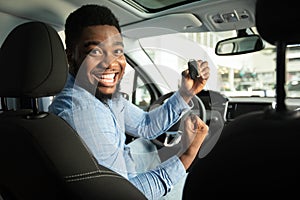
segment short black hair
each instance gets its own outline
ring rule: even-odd
[[[114,15],[110,9],[104,6],[93,4],[88,4],[82,6],[76,10],[74,11],[67,17],[65,25],[65,38],[66,48],[72,50],[75,46],[76,43],[80,37],[81,34],[83,29],[88,26],[99,25],[110,25],[116,27],[121,34],[121,31],[119,23],[119,22],[115,15]]]

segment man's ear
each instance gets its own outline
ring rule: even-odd
[[[74,56],[70,50],[69,49],[65,49],[65,50],[69,64],[70,64],[70,60],[72,63],[74,59]]]
[[[69,72],[73,75],[77,74],[75,72],[74,66],[75,68],[75,57],[73,53],[68,49],[65,50],[69,66]]]

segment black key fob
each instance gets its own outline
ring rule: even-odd
[[[195,60],[190,60],[188,63],[188,68],[191,79],[195,80],[198,76],[199,78],[200,73],[199,73],[197,65],[197,61]]]

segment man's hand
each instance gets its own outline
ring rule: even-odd
[[[179,90],[180,93],[183,98],[187,103],[191,100],[193,96],[201,91],[204,87],[210,75],[210,70],[207,61],[198,60],[197,63],[198,71],[200,72],[199,75],[201,75],[194,80],[190,77],[189,70],[187,69],[182,72],[182,79],[181,86]]]
[[[187,170],[190,166],[197,155],[200,148],[205,138],[208,133],[208,127],[198,116],[194,114],[191,114],[185,118],[184,123],[184,128],[182,138],[181,140],[182,148],[180,157],[179,157],[185,168]]]

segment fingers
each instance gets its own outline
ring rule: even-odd
[[[189,103],[193,96],[201,91],[205,86],[208,79],[210,75],[210,69],[207,61],[197,60],[198,74],[199,72],[200,76],[193,79],[190,76],[189,68],[183,71],[182,70],[182,75],[181,86],[179,90],[180,93],[184,100],[188,103]]]
[[[196,133],[196,128],[198,127],[195,127],[196,118],[193,116],[195,116],[194,114],[190,114],[189,117],[188,115],[184,122],[185,124],[185,128],[187,132],[187,134],[192,134]]]
[[[208,133],[208,127],[200,118],[200,117],[194,114],[191,114],[185,118],[184,125],[184,133],[182,139],[181,138],[182,150],[185,152],[198,152],[199,149],[204,140]]]
[[[185,70],[181,72],[183,73],[181,74],[183,77],[187,77],[189,74],[188,69]]]
[[[197,60],[197,64],[199,75],[197,78],[202,78],[203,80],[207,80],[209,77],[210,73],[210,69],[207,61],[199,60]],[[189,70],[187,69],[183,71],[182,72],[182,76],[186,78],[189,77]]]
[[[189,120],[187,122],[190,127],[192,127],[192,129],[194,133],[198,133],[202,134],[202,133],[206,134],[208,131],[208,127],[205,122],[202,121],[199,116],[198,116],[194,114],[190,114],[189,116]]]
[[[198,65],[198,70],[200,73],[200,77],[205,80],[207,80],[208,79],[210,74],[210,70],[208,64],[208,62],[206,61],[199,60],[197,61]]]
[[[205,124],[207,123],[203,122],[197,115],[196,128],[196,130],[198,134],[202,134],[206,135],[208,133],[209,127]]]
[[[190,114],[185,120],[184,122],[185,124],[185,130],[188,135],[190,135],[187,137],[195,137],[196,134],[199,134],[206,135],[208,132],[209,127],[206,124],[206,123],[201,120],[200,117],[194,114]]]
[[[183,136],[181,140],[181,151],[179,152],[180,157],[179,157],[181,161],[185,168],[186,169],[188,169],[191,165],[194,159],[195,159],[206,136],[208,131],[208,127],[197,115],[191,114],[185,119],[184,129],[184,133]]]

